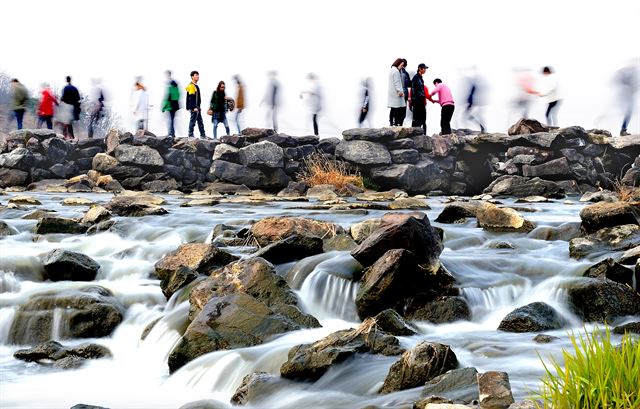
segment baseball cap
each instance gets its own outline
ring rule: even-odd
[[[430,68],[423,63],[421,63],[418,65],[418,69],[422,69],[423,68],[427,69]]]

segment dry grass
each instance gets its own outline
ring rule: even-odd
[[[322,154],[313,154],[303,160],[303,171],[298,174],[298,180],[306,183],[311,187],[326,184],[333,185],[339,193],[348,193],[347,184],[351,184],[364,189],[363,177],[358,173],[349,171],[347,163],[337,160],[332,160],[329,156]]]
[[[631,186],[623,184],[620,180],[615,180],[617,181],[613,181],[613,186],[614,190],[617,194],[620,201],[629,202],[636,201],[640,200],[640,187]]]

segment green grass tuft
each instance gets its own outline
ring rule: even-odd
[[[542,386],[539,392],[532,398],[540,400],[539,408],[570,409],[595,409],[599,408],[616,409],[640,409],[640,340],[629,334],[625,334],[620,345],[612,344],[609,327],[604,332],[596,327],[591,334],[586,330],[584,336],[571,333],[570,337],[574,351],[563,350],[564,365],[553,357],[548,364],[542,360],[546,373],[542,380]]]

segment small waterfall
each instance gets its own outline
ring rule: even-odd
[[[52,313],[51,330],[51,340],[56,340],[56,341],[67,338],[69,335],[69,321],[65,318],[66,312],[64,308],[54,308]]]
[[[5,345],[8,343],[10,331],[12,326],[15,315],[18,307],[8,307],[0,309],[0,345]]]
[[[355,300],[359,287],[358,283],[348,279],[334,275],[325,271],[315,269],[307,278],[302,285],[299,294],[305,310],[320,320],[334,318],[338,318],[353,322],[358,322],[358,317],[355,306]]]
[[[190,305],[188,301],[184,301],[173,308],[167,314],[157,321],[147,336],[141,343],[142,350],[152,358],[158,362],[166,362],[172,350],[178,343],[188,324],[187,317]]]
[[[14,272],[8,272],[0,271],[0,293],[15,293],[19,292],[21,287],[20,280],[16,277]]]

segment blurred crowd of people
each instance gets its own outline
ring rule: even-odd
[[[403,126],[420,127],[427,131],[427,108],[429,102],[440,105],[440,135],[452,133],[451,122],[456,106],[450,84],[440,78],[426,81],[425,76],[429,67],[424,63],[417,64],[415,74],[411,75],[407,72],[408,61],[398,57],[391,65],[388,77],[387,106],[389,110],[388,122],[390,126]],[[74,122],[79,120],[83,109],[88,120],[87,131],[89,139],[94,136],[97,123],[101,120],[105,110],[105,92],[99,79],[93,79],[91,90],[85,98],[72,83],[72,77],[66,76],[66,83],[59,96],[54,93],[48,83],[41,84],[36,111],[38,128],[44,126],[50,129],[58,125],[65,139],[75,139]],[[542,98],[546,104],[545,119],[547,126],[558,127],[558,113],[562,100],[558,79],[552,66],[545,66],[537,74],[529,69],[519,68],[514,70],[515,94],[510,104],[508,119],[529,117],[534,98]],[[204,112],[211,117],[213,140],[218,138],[218,126],[222,124],[227,135],[231,133],[230,118],[239,133],[244,129],[245,84],[239,75],[234,75],[235,95],[229,97],[225,81],[219,81]],[[464,110],[461,116],[463,121],[483,133],[487,130],[483,109],[486,104],[487,83],[474,65],[465,74]],[[616,72],[614,79],[619,95],[622,112],[622,122],[619,135],[628,135],[628,126],[634,113],[638,82],[638,61],[632,61]],[[189,114],[188,136],[192,138],[197,124],[200,138],[207,138],[203,117],[203,101],[199,85],[200,73],[194,70],[190,74],[190,80],[185,89],[184,107]],[[160,109],[167,117],[167,136],[176,137],[176,114],[182,107],[182,90],[170,71],[165,71],[166,87]],[[310,72],[307,76],[308,86],[298,94],[309,108],[311,125],[316,136],[320,133],[319,119],[325,102],[322,86],[316,74]],[[135,80],[131,96],[131,111],[137,131],[146,131],[149,126],[149,113],[153,108],[141,76]],[[277,132],[281,93],[277,71],[269,71],[267,89],[260,105],[266,107],[266,123]],[[12,112],[18,129],[22,129],[30,91],[15,77],[11,82]],[[365,78],[361,82],[357,121],[358,126],[374,126],[370,115],[373,95],[371,78]]]

